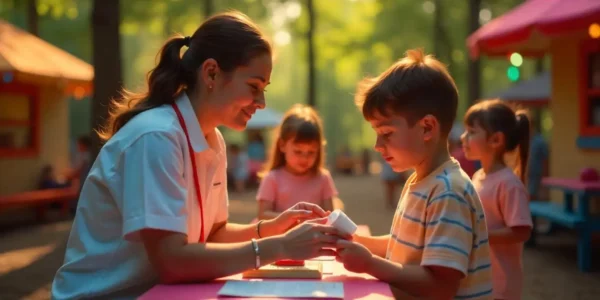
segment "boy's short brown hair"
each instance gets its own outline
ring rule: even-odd
[[[458,91],[454,81],[443,64],[430,55],[425,55],[421,49],[407,50],[405,56],[377,77],[365,79],[359,85],[355,101],[357,105],[361,110],[366,120],[373,119],[376,113],[386,117],[396,114],[405,118],[411,127],[419,120],[429,114],[435,116],[440,123],[442,135],[447,136],[450,131],[455,120],[458,102]]]

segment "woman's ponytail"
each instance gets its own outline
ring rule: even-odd
[[[515,113],[516,121],[516,126],[515,131],[516,143],[519,148],[519,164],[517,173],[521,179],[525,184],[526,175],[528,164],[529,149],[530,139],[530,121],[525,111],[518,111]]]
[[[155,68],[148,73],[147,80],[147,92],[141,93],[135,93],[123,90],[119,99],[113,100],[110,115],[102,131],[98,132],[102,140],[106,141],[135,116],[142,112],[166,104],[174,103],[176,97],[181,91],[184,86],[186,72],[183,69],[180,52],[182,47],[189,44],[189,38],[178,36],[170,39],[164,44],[159,53],[158,58],[158,63]]]

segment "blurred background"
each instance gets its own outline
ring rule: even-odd
[[[256,173],[268,152],[273,129],[278,125],[284,112],[296,102],[314,106],[323,118],[327,142],[327,161],[348,214],[358,223],[368,225],[374,235],[388,233],[394,210],[387,204],[397,198],[406,174],[390,175],[372,148],[376,135],[354,105],[355,84],[366,76],[379,74],[411,48],[422,48],[446,64],[460,91],[460,105],[451,143],[453,155],[460,156],[458,137],[462,132],[462,117],[469,106],[480,99],[498,98],[528,109],[534,121],[536,143],[548,153],[536,166],[540,177],[555,179],[561,184],[546,184],[535,200],[544,201],[537,212],[543,220],[537,247],[525,249],[525,299],[599,299],[600,285],[598,238],[590,233],[600,229],[599,223],[590,219],[600,213],[598,174],[595,168],[600,168],[600,5],[600,1],[561,0],[169,0],[0,0],[0,299],[48,299],[50,283],[61,262],[72,219],[67,207],[56,204],[77,197],[78,185],[63,185],[67,179],[86,178],[74,170],[85,153],[95,155],[99,144],[92,130],[106,118],[108,100],[117,95],[121,86],[133,91],[143,88],[146,73],[154,67],[156,54],[165,40],[173,34],[191,35],[207,16],[230,9],[240,10],[258,23],[271,39],[276,52],[271,84],[267,89],[267,108],[251,118],[248,131],[238,132],[222,129],[227,143],[238,148],[230,157],[246,153],[250,158],[250,180],[231,192],[230,213],[234,222],[248,222],[256,217]]]
[[[145,75],[154,65],[156,53],[166,38],[176,33],[190,36],[207,15],[227,9],[238,9],[259,23],[270,36],[275,46],[276,56],[272,77],[286,80],[274,80],[267,92],[267,107],[282,113],[294,103],[315,103],[324,119],[330,157],[346,146],[356,152],[373,145],[374,135],[354,105],[353,98],[356,83],[363,77],[380,73],[410,48],[420,47],[429,53],[433,53],[448,66],[461,92],[460,97],[459,120],[471,101],[483,96],[493,96],[517,80],[534,76],[545,64],[536,60],[522,60],[518,75],[508,76],[507,71],[511,65],[509,59],[481,59],[477,79],[480,83],[480,91],[469,92],[469,59],[465,40],[480,24],[484,24],[522,2],[522,0],[466,1],[331,0],[314,2],[310,7],[307,1],[247,0],[208,0],[194,1],[172,0],[124,0],[109,12],[119,14],[119,44],[111,44],[116,38],[108,39],[95,47],[92,36],[93,26],[93,0],[38,0],[35,9],[28,8],[29,0],[1,0],[0,5],[0,18],[34,34],[48,42],[91,64],[94,47],[104,53],[99,64],[108,65],[116,63],[111,53],[120,49],[119,69],[123,85],[128,89],[137,89],[144,84]],[[79,135],[89,133],[92,125],[91,116],[93,98],[82,93],[73,95],[69,101],[70,111],[70,137],[73,141]],[[243,142],[244,135],[231,132],[227,134],[229,140]],[[102,2],[103,10],[107,10],[112,1]],[[477,21],[476,27],[469,23],[471,18]],[[551,121],[544,127],[550,129]],[[117,79],[116,75],[107,79]]]

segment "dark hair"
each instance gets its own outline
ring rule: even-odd
[[[47,179],[53,175],[53,168],[49,163],[42,168],[38,183],[38,187],[42,187]]]
[[[166,104],[173,103],[178,95],[185,89],[193,90],[197,82],[198,70],[207,59],[212,58],[217,61],[221,70],[225,73],[229,73],[241,66],[247,65],[253,58],[259,55],[272,53],[271,45],[257,26],[245,15],[239,12],[232,11],[215,15],[206,20],[195,32],[191,37],[176,36],[169,39],[160,50],[156,67],[147,74],[147,91],[142,93],[134,93],[124,90],[120,99],[113,100],[110,116],[104,128],[98,133],[105,142],[130,120],[139,113]],[[189,47],[185,53],[181,56],[181,50],[184,45]]]
[[[479,126],[485,130],[488,135],[500,132],[505,136],[505,150],[509,152],[519,148],[519,165],[515,171],[524,183],[525,181],[525,173],[527,168],[530,137],[530,122],[526,110],[515,110],[508,103],[498,100],[486,100],[478,103],[470,107],[466,113],[464,121],[466,125],[472,127]]]
[[[324,159],[325,161],[324,148],[326,143],[323,132],[322,120],[316,111],[312,107],[301,104],[297,104],[287,111],[283,118],[281,125],[277,129],[275,136],[275,140],[272,146],[271,154],[263,172],[259,175],[262,177],[270,171],[285,166],[286,162],[284,153],[280,149],[280,142],[286,142],[292,139],[294,143],[311,143],[316,142],[319,146],[319,150],[315,164],[310,169],[311,173],[315,174],[324,169]]]
[[[376,113],[386,117],[396,113],[407,119],[408,124],[412,126],[419,120],[429,114],[436,117],[441,127],[441,132],[445,137],[449,133],[455,120],[458,102],[458,91],[454,81],[443,64],[430,55],[425,55],[421,49],[407,51],[405,56],[376,78],[368,78],[359,84],[355,101],[357,105],[361,110],[366,120],[373,119]]]
[[[47,175],[53,171],[53,169],[52,165],[48,164],[47,164],[43,166],[42,171],[42,176],[43,176]]]

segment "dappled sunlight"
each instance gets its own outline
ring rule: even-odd
[[[52,285],[51,281],[50,283],[46,284],[43,286],[37,289],[31,293],[22,298],[23,300],[36,299],[43,299],[47,298],[50,293]]]
[[[40,258],[50,253],[57,248],[57,244],[50,244],[46,245],[15,250],[3,253],[0,253],[0,276],[4,275],[8,273],[28,266],[36,261]]]
[[[389,234],[394,213],[404,209],[399,198],[403,185],[386,175],[391,170],[374,147],[377,137],[388,153],[401,144],[402,132],[376,133],[354,102],[360,80],[378,75],[414,49],[421,49],[446,65],[458,91],[457,110],[430,111],[431,105],[411,109],[405,102],[427,100],[424,87],[411,80],[439,84],[417,75],[429,64],[424,61],[406,70],[398,66],[386,75],[396,77],[372,88],[374,97],[399,104],[388,106],[406,120],[433,113],[441,124],[461,123],[468,108],[481,99],[498,98],[528,110],[533,136],[528,136],[523,116],[497,118],[520,124],[519,149],[529,149],[528,178],[522,180],[529,197],[523,199],[524,217],[547,218],[546,224],[575,227],[542,233],[536,222],[537,245],[523,249],[523,299],[597,299],[600,294],[600,235],[589,236],[600,213],[594,184],[577,180],[579,172],[600,167],[600,71],[600,0],[486,0],[474,1],[406,0],[127,0],[0,0],[0,23],[11,30],[0,30],[0,170],[0,299],[48,299],[55,274],[63,262],[74,217],[65,203],[76,200],[75,191],[67,196],[48,190],[69,179],[84,177],[100,146],[94,132],[109,113],[108,102],[118,96],[119,88],[149,93],[149,108],[172,104],[174,95],[187,93],[202,131],[219,125],[228,150],[240,148],[228,153],[226,180],[220,180],[200,203],[191,228],[208,226],[219,200],[214,197],[229,184],[228,222],[247,224],[258,218],[257,188],[272,145],[277,146],[277,126],[283,111],[301,102],[314,107],[322,119],[323,157],[330,170],[338,195],[309,193],[301,188],[289,188],[278,180],[276,192],[260,198],[273,200],[277,209],[281,200],[291,194],[301,201],[319,203],[343,210],[361,229],[368,228],[373,236]],[[137,201],[115,190],[110,182],[121,178],[130,187],[127,176],[110,175],[114,168],[102,159],[114,159],[136,174],[159,160],[147,159],[138,164],[103,152],[88,178],[100,188],[84,188],[81,200],[108,188],[105,201]],[[83,229],[77,231],[69,245],[83,246],[87,253],[110,252],[109,260],[121,254],[101,245],[110,239],[124,243],[121,230],[113,234],[105,230],[91,244]],[[181,223],[182,218],[160,210],[171,206],[147,204],[148,223]],[[91,209],[107,207],[109,213],[91,212],[107,222],[125,218],[145,213],[128,211],[128,205],[96,206]],[[204,24],[211,16],[227,11],[238,11],[250,18],[261,30],[242,28],[229,17],[219,16]],[[224,128],[246,117],[251,100],[267,107],[250,117],[245,130],[236,131]],[[75,157],[77,136],[92,135],[90,158]],[[218,162],[208,173],[195,173],[195,181],[225,176],[220,151]],[[169,120],[157,118],[143,130],[176,129]],[[77,229],[104,225],[79,214]],[[363,288],[355,299],[380,299],[377,290]],[[188,135],[187,117],[182,124],[192,149],[183,153],[193,154],[197,135]],[[505,155],[507,167],[517,166],[518,150]],[[457,147],[450,153],[459,160],[466,172],[470,168]],[[491,208],[481,188],[474,179],[484,210]],[[105,150],[126,149],[126,142],[107,143]],[[489,173],[487,151],[482,151],[483,171]],[[509,130],[503,130],[505,147],[518,139],[508,137]],[[260,227],[255,223],[246,228],[261,237]],[[549,176],[563,183],[535,182]],[[499,235],[489,229],[492,249]],[[147,88],[148,74],[154,68],[153,85]],[[568,204],[574,195],[577,209],[568,209]],[[325,296],[326,290],[315,289],[314,297]],[[190,180],[187,166],[178,175]],[[66,176],[71,167],[84,173]],[[179,34],[184,37],[165,44],[168,38]],[[266,221],[267,229],[280,226],[276,222]],[[199,195],[207,189],[195,182]],[[528,204],[527,199],[552,200]],[[55,172],[40,170],[48,163]],[[293,138],[299,142],[303,134],[297,131]],[[473,191],[469,183],[460,193]],[[127,268],[138,265],[124,263],[117,266]],[[10,32],[19,32],[19,44],[14,37]],[[161,179],[153,187],[160,188],[165,181]],[[202,160],[194,168],[207,166]],[[211,57],[217,64],[203,62]],[[495,123],[493,115],[483,118]],[[449,97],[435,96],[437,102]],[[590,194],[589,212],[585,203]],[[553,189],[539,193],[540,187]]]

